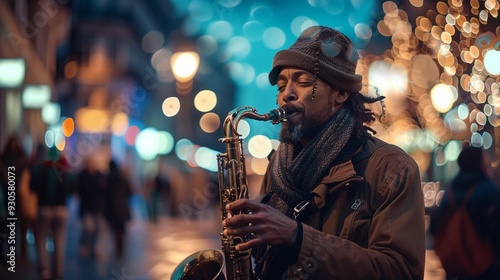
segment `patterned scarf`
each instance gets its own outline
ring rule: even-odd
[[[295,150],[294,144],[286,143],[281,143],[277,151],[277,158],[271,167],[271,191],[274,192],[267,203],[272,206],[291,217],[293,213],[293,208],[302,201],[308,199],[310,193],[328,171],[348,142],[352,135],[355,127],[355,118],[349,109],[343,107],[333,116],[332,120],[328,122],[311,142],[299,152],[297,156],[293,158]]]

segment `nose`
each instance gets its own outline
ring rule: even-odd
[[[292,84],[291,83],[287,85],[283,92],[282,101],[284,101],[286,103],[288,103],[297,100],[297,95],[295,90]]]

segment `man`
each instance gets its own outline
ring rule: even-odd
[[[491,162],[482,147],[471,146],[469,141],[464,141],[462,150],[457,159],[459,171],[445,189],[445,193],[438,207],[432,208],[429,231],[434,237],[434,248],[449,279],[497,279],[500,274],[500,242],[498,238],[500,234],[500,189],[492,180]],[[466,209],[478,238],[471,237],[470,231],[462,230],[460,235],[449,238],[447,227],[454,228],[451,223],[455,213],[462,207]]]
[[[68,197],[74,190],[74,180],[70,164],[65,156],[59,152],[57,148],[53,147],[48,150],[45,160],[34,170],[30,185],[31,189],[37,193],[38,199],[38,206],[37,237],[35,240],[37,248],[38,258],[39,279],[62,279],[64,275],[66,257],[67,227],[69,212],[66,202]],[[46,246],[46,240],[51,237],[55,246],[52,254]]]
[[[245,208],[253,213],[235,215],[223,221],[225,234],[239,236],[253,234],[254,238],[237,246],[237,250],[255,249],[257,273],[264,279],[423,279],[425,248],[424,203],[418,167],[414,160],[401,149],[371,136],[363,124],[374,120],[373,113],[364,107],[364,103],[372,103],[382,99],[367,97],[361,94],[361,76],[356,74],[357,50],[346,36],[336,30],[320,26],[307,28],[290,48],[277,53],[269,76],[271,84],[278,86],[277,103],[287,109],[288,121],[283,123],[280,133],[281,144],[271,158],[263,184],[263,192],[267,194],[262,203],[241,199],[227,205],[228,212],[236,213]]]
[[[100,220],[102,216],[105,203],[104,198],[105,189],[106,185],[105,181],[105,177],[97,167],[96,164],[95,159],[89,156],[85,161],[84,169],[77,175],[77,194],[80,202],[79,215],[82,223],[79,248],[80,254],[84,257],[88,257],[93,258],[98,257],[99,252],[97,246],[97,242],[100,230]]]

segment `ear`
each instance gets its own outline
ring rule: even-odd
[[[336,104],[342,104],[346,101],[349,96],[349,93],[339,90],[335,90],[338,92],[334,95],[335,97],[335,99],[334,100]]]

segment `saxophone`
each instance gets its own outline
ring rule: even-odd
[[[265,114],[258,114],[255,108],[244,106],[231,110],[223,123],[224,138],[218,139],[225,144],[226,153],[217,154],[218,170],[218,178],[220,197],[220,208],[222,221],[232,215],[226,211],[226,205],[231,202],[249,197],[242,138],[237,129],[240,119],[247,118],[262,121],[269,121],[273,124],[278,124],[286,120],[286,111],[282,108],[274,109]],[[243,251],[236,251],[235,246],[251,239],[252,235],[242,237],[238,236],[228,236],[220,233],[222,250],[209,249],[196,252],[184,259],[175,269],[172,274],[171,280],[188,280],[192,279],[201,280],[253,280],[257,279],[253,270],[251,259],[251,249]],[[249,210],[238,214],[250,213]],[[225,278],[223,271],[225,266]]]

